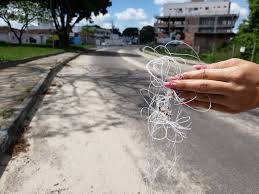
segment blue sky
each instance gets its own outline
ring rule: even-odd
[[[113,22],[115,26],[119,28],[121,31],[128,27],[136,27],[140,28],[146,25],[152,25],[154,22],[154,15],[158,15],[161,14],[161,8],[164,3],[173,2],[180,2],[191,1],[189,0],[112,0],[112,7],[108,8],[108,13],[105,15],[100,15],[96,17],[93,17],[94,23],[106,28],[111,28],[111,23]],[[249,12],[247,0],[232,0],[232,11],[236,13],[240,13],[240,18],[236,26],[236,30],[239,23],[248,16]],[[14,27],[19,27],[19,24],[14,22]],[[78,25],[84,25],[87,23],[83,21]],[[0,25],[5,25],[5,23],[0,20]]]
[[[140,28],[145,25],[154,23],[154,15],[160,15],[163,3],[172,2],[185,2],[185,0],[112,0],[112,7],[109,8],[109,13],[104,16],[101,15],[93,18],[94,22],[104,27],[110,27],[113,20],[115,26],[120,28],[122,30],[127,27],[138,27]],[[232,0],[232,11],[236,13],[240,13],[240,19],[238,23],[242,20],[247,17],[249,13],[248,4],[246,0]]]

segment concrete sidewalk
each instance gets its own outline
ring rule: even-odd
[[[47,76],[50,71],[59,65],[73,58],[79,54],[77,53],[68,52],[66,53],[60,54],[53,56],[42,58],[37,60],[22,64],[20,64],[14,67],[7,68],[0,70],[0,129],[6,128],[11,123],[10,119],[16,111],[24,107],[21,107],[25,99],[31,95],[31,92],[36,85]]]

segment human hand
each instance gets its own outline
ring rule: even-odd
[[[239,59],[231,59],[229,60],[213,64],[207,66],[199,65],[193,66],[197,70],[184,73],[180,75],[170,78],[164,85],[168,88],[181,91],[179,96],[185,99],[195,99],[187,104],[190,106],[208,108],[211,101],[212,104],[212,109],[224,112],[237,113],[249,110],[254,108],[259,107],[259,65],[254,63]]]

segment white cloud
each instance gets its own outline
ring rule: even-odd
[[[142,28],[144,26],[149,26],[147,25],[152,26],[154,26],[155,19],[153,17],[151,20],[147,20],[141,21],[138,23],[140,28]]]
[[[242,7],[238,4],[236,3],[232,3],[231,6],[231,13],[238,13],[240,14],[240,18],[243,19],[248,17],[249,13],[249,12],[248,8]]]
[[[116,16],[118,20],[128,21],[130,20],[141,21],[146,20],[147,16],[144,10],[145,9],[138,8],[140,9],[131,8],[127,8],[127,9],[121,12],[115,14],[115,16]]]
[[[166,3],[181,3],[189,1],[190,0],[154,0],[154,4],[158,5],[162,5]]]
[[[112,26],[112,16],[109,14],[104,14],[106,15],[100,14],[97,16],[92,15],[92,20],[94,23],[95,24],[100,26],[104,28],[111,28]]]

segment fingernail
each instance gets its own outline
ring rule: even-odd
[[[165,82],[164,85],[166,88],[175,88],[173,87],[177,85],[176,82]]]
[[[204,65],[193,65],[193,69],[194,68],[197,70],[206,69],[206,66]]]
[[[177,75],[172,77],[168,78],[171,80],[177,80],[181,78],[181,76],[180,75]]]

